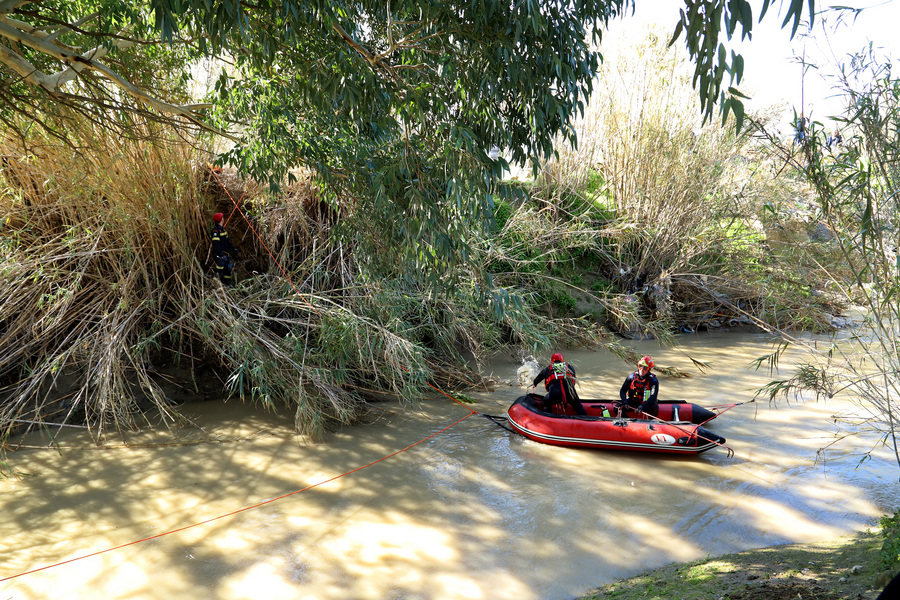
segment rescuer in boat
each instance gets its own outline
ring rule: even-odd
[[[554,353],[551,358],[550,364],[541,371],[535,378],[533,382],[533,388],[542,381],[544,381],[547,392],[542,401],[542,411],[551,412],[553,406],[559,404],[567,402],[578,415],[586,415],[586,411],[581,403],[575,390],[574,384],[576,376],[574,368],[565,362],[561,353]]]
[[[657,417],[659,410],[657,398],[659,384],[656,376],[650,372],[655,363],[650,356],[644,356],[638,363],[638,369],[626,378],[620,390],[620,402],[615,404],[619,411],[619,416],[634,418],[645,417],[644,413]]]

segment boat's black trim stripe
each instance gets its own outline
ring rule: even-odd
[[[514,421],[511,417],[507,416],[507,418],[512,427],[516,429],[524,435],[533,436],[542,439],[563,442],[588,444],[593,446],[615,448],[635,448],[650,449],[658,451],[664,450],[679,453],[698,453],[710,449],[716,445],[713,441],[703,445],[693,446],[684,446],[676,444],[667,445],[647,443],[629,442],[619,442],[586,438],[580,438],[550,435],[534,431],[520,425]]]

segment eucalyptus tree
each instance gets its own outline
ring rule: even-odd
[[[354,254],[365,296],[419,305],[428,292],[489,300],[499,316],[509,305],[475,258],[472,241],[492,219],[495,199],[513,195],[500,181],[507,162],[488,153],[495,146],[511,161],[538,164],[554,153],[555,139],[576,142],[572,124],[596,84],[603,29],[611,18],[626,16],[634,0],[483,0],[476,2],[415,0],[40,0],[0,0],[0,116],[5,134],[19,133],[27,150],[35,126],[80,151],[92,134],[116,133],[96,143],[107,164],[117,168],[143,151],[118,149],[119,136],[153,135],[159,122],[196,134],[231,140],[219,160],[237,166],[242,173],[278,186],[298,168],[309,170],[344,224],[346,250]],[[79,256],[109,255],[114,265],[100,269],[135,285],[108,284],[103,307],[75,272],[71,286],[57,286],[47,277],[34,277],[57,294],[60,317],[45,337],[47,351],[32,360],[7,353],[9,368],[24,364],[11,416],[31,405],[31,392],[89,354],[80,392],[89,420],[112,409],[94,399],[127,398],[127,378],[110,379],[107,373],[136,366],[148,388],[151,380],[140,364],[160,331],[184,326],[185,337],[203,335],[234,377],[246,376],[268,398],[293,398],[303,411],[312,406],[302,393],[311,378],[326,398],[344,383],[335,373],[349,372],[326,345],[318,358],[306,335],[290,340],[261,308],[259,327],[245,327],[243,306],[227,312],[224,301],[211,303],[224,312],[218,329],[180,325],[203,315],[187,299],[209,300],[184,231],[199,232],[201,211],[179,185],[160,187],[144,161],[146,188],[122,186],[123,219],[108,219],[110,190],[74,194],[78,210],[41,209],[50,243],[70,243],[59,231],[60,222],[88,246]],[[719,38],[751,31],[753,19],[747,0],[688,0],[678,30],[696,61],[695,81],[707,116],[719,105],[738,115],[739,97],[722,86],[726,76],[740,79],[742,61],[728,54]],[[152,211],[156,233],[167,233],[161,251],[133,259],[132,250],[147,252],[142,239],[123,245],[114,226],[147,221],[145,209],[168,202],[180,210]],[[334,338],[359,343],[346,321],[348,297],[338,292],[324,300],[334,311]],[[221,67],[215,85],[200,102],[190,85],[203,59]],[[49,202],[58,197],[71,206],[73,199],[55,191],[63,180],[67,192],[91,178],[21,177],[20,185],[47,181]],[[402,374],[416,352],[408,350],[405,361],[381,351],[397,374],[396,390],[425,376]],[[414,325],[399,317],[382,329],[395,345],[405,347]],[[99,329],[91,318],[71,318],[73,303],[62,292],[76,294],[109,325]],[[174,291],[135,307],[119,299],[122,290],[168,290]],[[39,265],[59,255],[38,244],[27,247],[9,244]],[[99,186],[127,183],[128,172],[98,168]],[[21,345],[23,332],[34,338],[35,328],[9,326],[0,344]],[[42,314],[43,291],[32,304],[19,304],[10,319]],[[109,228],[110,247],[127,253],[126,261],[96,245],[98,227]],[[177,254],[190,281],[184,285],[165,268]],[[286,365],[281,379],[267,376],[262,364]],[[278,290],[275,305],[300,300]],[[799,14],[806,5],[792,0],[788,14]],[[240,336],[247,332],[265,339],[243,344]],[[101,351],[71,340],[95,339]],[[37,221],[22,218],[21,225],[35,230]],[[15,234],[7,218],[2,235]],[[185,314],[161,316],[162,307]],[[124,239],[143,233],[130,226]],[[319,412],[303,417],[319,424]],[[380,364],[371,377],[383,377]],[[16,206],[34,207],[27,198]]]
[[[556,136],[575,143],[572,121],[582,110],[595,84],[603,29],[610,19],[627,13],[634,0],[529,0],[484,2],[264,0],[250,3],[237,0],[1,0],[0,5],[0,117],[13,132],[37,122],[64,140],[66,127],[60,105],[83,112],[103,126],[129,133],[134,114],[228,135],[235,143],[222,159],[254,177],[277,185],[297,167],[311,168],[350,215],[364,215],[369,242],[380,248],[403,248],[409,261],[404,268],[436,284],[451,264],[465,264],[470,258],[469,240],[492,217],[495,197],[512,193],[497,183],[507,162],[490,158],[486,151],[494,146],[514,162],[537,164],[553,154]],[[740,80],[744,61],[728,51],[719,38],[751,34],[754,17],[748,0],[693,0],[686,2],[672,40],[682,35],[696,65],[694,81],[707,117],[717,104],[742,119],[740,96],[723,79]],[[214,58],[226,64],[207,103],[192,102],[187,84],[200,57]],[[793,18],[795,31],[806,2],[790,0],[785,23]]]
[[[75,114],[86,116],[100,126],[118,133],[134,134],[134,118],[148,118],[180,125],[200,126],[209,105],[190,102],[184,83],[190,79],[190,62],[198,56],[197,48],[187,43],[162,40],[154,28],[148,6],[141,2],[71,0],[38,2],[3,0],[0,4],[0,117],[7,131],[23,135],[35,124],[63,141],[68,141],[66,130]]]

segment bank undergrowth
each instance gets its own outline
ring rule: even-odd
[[[772,237],[784,231],[783,223],[773,223],[768,209],[799,187],[798,182],[772,176],[780,160],[760,151],[760,143],[747,133],[706,124],[693,108],[693,93],[686,63],[659,33],[652,33],[636,45],[606,56],[599,81],[616,82],[597,91],[578,126],[578,149],[560,147],[559,158],[543,166],[534,182],[527,185],[532,201],[524,206],[501,207],[500,233],[489,254],[491,270],[517,286],[531,289],[547,314],[592,317],[625,335],[652,335],[664,343],[670,343],[675,332],[748,324],[769,330],[831,330],[833,316],[846,306],[831,296],[810,294],[809,268],[772,249]]]
[[[150,414],[168,424],[180,422],[179,411],[161,391],[158,367],[165,364],[212,365],[225,379],[227,392],[271,408],[294,410],[298,430],[316,437],[331,423],[352,422],[366,399],[414,400],[422,394],[427,381],[448,390],[481,382],[463,357],[484,357],[506,343],[546,342],[546,331],[539,319],[511,303],[499,313],[474,286],[451,289],[439,296],[415,284],[415,277],[373,278],[370,257],[347,232],[351,217],[341,214],[340,205],[325,204],[309,178],[276,197],[260,186],[208,168],[206,155],[194,145],[175,139],[154,144],[111,136],[84,123],[79,153],[36,136],[24,146],[14,139],[5,140],[2,207],[5,217],[0,234],[2,260],[0,324],[0,426],[5,434],[46,423],[86,423],[97,436],[132,427]],[[215,211],[228,213],[230,233],[244,253],[236,288],[226,290],[213,277],[207,230]],[[387,247],[379,260],[388,262],[394,249]]]
[[[420,272],[421,265],[397,247],[405,235],[389,231],[419,214],[402,212],[391,222],[388,205],[360,201],[348,188],[325,183],[313,173],[297,173],[297,182],[276,192],[230,172],[211,168],[203,143],[154,130],[140,140],[116,136],[73,117],[70,138],[80,140],[77,153],[34,131],[31,138],[3,140],[3,174],[0,295],[0,426],[4,435],[48,422],[85,422],[98,437],[152,418],[175,424],[183,419],[160,385],[163,365],[211,366],[225,382],[224,392],[273,408],[292,410],[299,430],[315,438],[332,424],[352,422],[369,400],[415,401],[431,383],[448,391],[482,384],[478,362],[504,348],[526,357],[556,346],[601,345],[632,365],[637,357],[620,336],[651,335],[668,345],[678,331],[736,323],[770,327],[824,327],[828,302],[803,294],[791,268],[767,251],[765,230],[758,227],[761,191],[747,166],[746,139],[666,115],[691,113],[673,105],[690,86],[655,40],[644,54],[655,67],[637,71],[638,81],[665,81],[666,89],[631,89],[632,97],[602,96],[584,123],[579,153],[562,151],[533,182],[496,182],[491,224],[466,233],[467,258],[446,265],[441,279]],[[214,279],[207,231],[214,211],[227,214],[229,235],[241,250],[236,287],[226,290]],[[439,243],[462,226],[458,223],[428,242]],[[661,364],[660,371],[674,377],[687,375]]]

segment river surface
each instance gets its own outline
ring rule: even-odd
[[[568,600],[596,586],[666,564],[779,544],[825,540],[865,529],[900,505],[897,466],[889,449],[876,448],[873,459],[860,463],[861,453],[878,442],[871,434],[845,440],[818,454],[841,431],[830,416],[849,407],[838,401],[749,402],[770,375],[752,368],[751,360],[774,349],[765,335],[727,332],[684,336],[678,348],[660,349],[655,342],[635,342],[638,352],[652,354],[658,363],[694,373],[690,379],[661,378],[660,399],[682,399],[706,406],[745,401],[706,426],[726,438],[734,456],[718,448],[694,457],[559,448],[537,443],[511,433],[438,394],[415,407],[388,405],[373,423],[344,429],[311,446],[292,431],[292,416],[262,412],[235,401],[188,404],[182,408],[203,429],[182,428],[172,433],[147,429],[97,449],[82,429],[55,430],[55,449],[44,434],[31,434],[9,459],[25,476],[0,481],[0,536],[4,540],[0,568],[0,598],[18,600],[52,598],[173,599],[544,600]],[[605,352],[566,351],[578,371],[581,398],[615,397],[622,380],[633,368]],[[475,411],[499,416],[525,388],[513,385],[473,395]],[[519,362],[501,359],[489,366],[497,377],[514,382]],[[709,363],[713,368],[701,374],[688,357]]]

